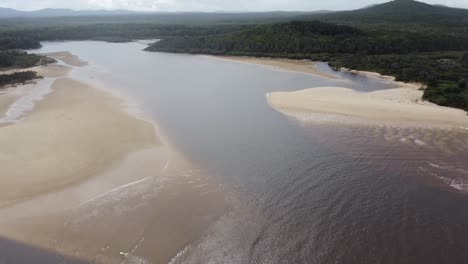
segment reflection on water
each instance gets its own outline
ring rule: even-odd
[[[277,112],[266,103],[265,94],[274,91],[289,91],[322,86],[342,86],[365,91],[392,87],[364,77],[353,76],[346,80],[331,80],[305,74],[277,71],[255,65],[235,63],[198,56],[143,52],[141,43],[115,44],[93,42],[71,42],[65,43],[45,44],[43,52],[67,50],[90,62],[90,66],[80,69],[76,77],[85,81],[97,82],[132,96],[142,103],[143,110],[156,121],[169,141],[222,182],[228,192],[235,194],[235,206],[219,220],[214,222],[199,239],[190,242],[173,255],[171,263],[447,263],[464,263],[468,257],[466,246],[468,242],[468,198],[458,190],[466,185],[468,135],[465,131],[407,128],[384,126],[357,127],[343,124],[316,125],[303,125]],[[146,244],[147,250],[143,257],[151,261],[150,249],[157,250],[156,244]]]

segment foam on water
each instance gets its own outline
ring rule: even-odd
[[[468,180],[464,176],[468,175],[468,171],[466,171],[460,168],[446,164],[442,162],[438,164],[431,162],[425,162],[430,167],[426,168],[422,166],[418,167],[419,170],[430,175],[435,178],[441,181],[451,187],[459,191],[468,191]],[[446,176],[445,174],[452,174],[455,173],[461,176],[455,178]]]

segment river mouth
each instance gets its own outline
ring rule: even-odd
[[[211,176],[203,184],[215,182],[209,191],[218,190],[208,199],[201,197],[190,212],[203,217],[205,204],[228,197],[231,206],[212,205],[215,211],[207,224],[196,228],[201,230],[176,251],[164,250],[164,254],[158,253],[172,233],[142,241],[137,255],[151,263],[163,263],[162,259],[176,263],[447,263],[462,263],[468,256],[460,247],[467,242],[468,201],[465,192],[467,178],[468,133],[461,129],[404,128],[391,126],[356,126],[342,123],[326,124],[303,124],[276,111],[269,106],[264,94],[275,91],[293,91],[311,87],[342,86],[364,91],[392,87],[363,77],[341,80],[333,80],[305,74],[279,71],[259,66],[222,61],[200,56],[142,52],[143,45],[138,43],[116,44],[89,41],[83,42],[45,43],[41,52],[69,51],[90,63],[74,76],[85,82],[97,82],[117,92],[130,95],[140,106],[145,115],[156,122],[166,140],[202,169],[202,174]],[[172,222],[182,225],[177,219],[189,218],[190,214],[178,214],[186,201],[198,196],[188,191],[185,199],[168,201],[174,207]],[[150,202],[141,213],[143,219],[157,219],[159,209]],[[113,247],[109,251],[118,263],[120,247]],[[181,177],[181,191],[191,190],[190,184]],[[101,226],[88,225],[88,235]],[[76,234],[80,232],[72,228],[64,231]],[[131,228],[121,236],[132,236]],[[93,236],[80,237],[84,243]],[[168,197],[178,190],[168,189]],[[131,239],[138,245],[140,237]],[[106,225],[105,216],[99,225]],[[146,230],[151,233],[151,223]]]

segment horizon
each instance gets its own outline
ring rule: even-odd
[[[370,0],[358,0],[351,3],[340,0],[330,0],[323,4],[323,2],[311,2],[304,0],[297,0],[291,1],[277,0],[273,1],[259,0],[249,1],[245,0],[237,1],[226,0],[222,1],[208,0],[143,0],[137,1],[115,0],[74,0],[65,2],[58,0],[38,1],[30,0],[0,0],[0,8],[9,8],[24,12],[33,11],[38,11],[46,9],[66,9],[76,11],[117,11],[148,12],[187,13],[191,12],[196,13],[231,13],[254,12],[302,12],[327,11],[342,11],[360,9],[372,5],[385,3],[391,1],[385,0],[376,1]],[[422,2],[433,5],[442,5],[454,8],[468,8],[468,2],[461,0],[423,0]]]

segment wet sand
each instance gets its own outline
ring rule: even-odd
[[[52,86],[52,92],[34,106],[33,111],[20,121],[0,127],[0,164],[2,171],[0,178],[0,237],[34,248],[95,263],[167,263],[190,242],[199,238],[210,224],[223,214],[229,203],[219,186],[199,168],[161,140],[153,123],[135,116],[126,111],[123,100],[90,85],[65,77],[72,67],[57,65],[50,65],[37,68],[45,77],[56,78]],[[31,252],[20,250],[4,254],[5,259],[14,261],[19,258],[13,254],[27,255]],[[7,109],[10,98],[3,94],[0,98],[0,103]],[[59,60],[66,59],[69,65],[80,65],[65,57],[53,56]],[[120,251],[129,252],[127,257],[120,256]]]
[[[0,165],[2,169],[0,192],[0,202],[5,203],[33,196],[78,182],[96,174],[124,157],[126,153],[157,144],[153,126],[149,123],[137,119],[122,111],[118,101],[107,94],[94,89],[86,85],[70,79],[59,79],[53,85],[53,92],[44,100],[37,104],[35,111],[25,118],[22,122],[4,127],[0,131],[0,143],[3,147],[0,151]]]
[[[208,56],[208,57],[220,59],[237,62],[253,64],[265,66],[270,67],[276,69],[295,72],[317,75],[325,78],[338,79],[339,77],[332,75],[326,73],[319,70],[313,61],[307,60],[298,60],[278,58],[267,58],[245,57],[223,56]]]
[[[11,92],[11,89],[15,89],[13,88],[10,88],[6,89],[0,90],[0,115],[1,117],[18,98],[20,96]]]

